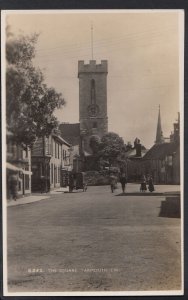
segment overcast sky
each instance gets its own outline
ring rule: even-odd
[[[131,141],[138,137],[143,145],[150,148],[153,144],[156,136],[158,109],[160,103],[161,111],[162,128],[164,136],[168,137],[173,128],[173,122],[177,120],[177,114],[180,109],[179,84],[179,74],[180,38],[179,29],[180,11],[149,11],[145,12],[137,11],[120,11],[115,13],[104,11],[80,13],[60,11],[56,14],[53,10],[43,14],[39,12],[16,13],[7,15],[7,20],[12,32],[16,35],[20,33],[29,34],[36,32],[40,33],[37,45],[35,64],[40,67],[44,74],[46,83],[51,87],[55,87],[57,91],[62,93],[67,103],[63,109],[55,112],[60,122],[79,122],[79,84],[77,76],[78,70],[78,60],[83,60],[87,63],[92,59],[91,42],[91,24],[93,24],[93,48],[94,58],[99,64],[101,60],[108,59],[107,91],[109,130],[118,133],[126,142]]]

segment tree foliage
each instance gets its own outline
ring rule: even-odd
[[[120,160],[125,152],[125,147],[123,139],[117,134],[112,132],[109,132],[102,137],[100,145],[99,155],[103,161],[108,161],[109,165],[112,165]]]
[[[65,103],[64,99],[62,97],[61,93],[57,93],[54,88],[49,88],[44,82],[44,77],[40,69],[36,68],[33,63],[33,59],[35,56],[35,46],[39,35],[35,34],[31,36],[23,36],[16,38],[11,35],[7,35],[6,50],[7,67],[6,68],[6,110],[7,128],[13,133],[14,141],[18,144],[32,146],[37,137],[44,136],[48,136],[54,128],[56,128],[58,124],[57,120],[53,113],[56,108],[62,107]]]

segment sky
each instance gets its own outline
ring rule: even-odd
[[[102,60],[108,60],[107,95],[108,119],[108,130],[118,133],[124,139],[125,143],[134,141],[137,136],[145,147],[150,148],[154,143],[156,134],[159,104],[160,105],[163,136],[169,137],[180,110],[180,92],[183,86],[180,76],[182,72],[180,67],[181,47],[180,21],[183,13],[177,10],[169,11],[142,11],[138,10],[130,11],[68,11],[53,11],[25,11],[7,12],[6,21],[14,35],[39,33],[34,64],[42,70],[45,76],[45,81],[49,87],[54,87],[57,91],[62,93],[67,105],[55,113],[59,121],[73,123],[79,122],[79,97],[78,60],[84,60],[87,64],[92,58],[92,47],[93,49],[93,58],[98,64]],[[91,26],[93,26],[93,47],[91,41]]]

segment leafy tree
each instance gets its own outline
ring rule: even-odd
[[[125,147],[123,139],[117,134],[112,132],[109,132],[102,137],[100,145],[99,154],[99,155],[103,161],[108,161],[109,165],[111,166],[116,164],[117,163],[122,159],[125,152]]]
[[[33,65],[33,59],[35,56],[35,47],[38,37],[37,33],[30,36],[21,36],[17,38],[13,37],[11,34],[7,34],[6,51],[7,66],[6,69],[6,117],[8,130],[13,133],[14,141],[18,144],[25,146],[32,146],[38,136],[48,136],[58,124],[57,120],[53,113],[56,108],[62,107],[65,103],[64,99],[62,97],[61,93],[57,93],[54,88],[49,88],[44,82],[44,77],[41,71]]]

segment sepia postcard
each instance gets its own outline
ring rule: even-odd
[[[183,208],[183,170],[184,77],[184,10],[136,10],[5,10],[1,12],[2,20],[1,32],[2,118],[3,226],[3,296],[95,296],[184,295]]]

